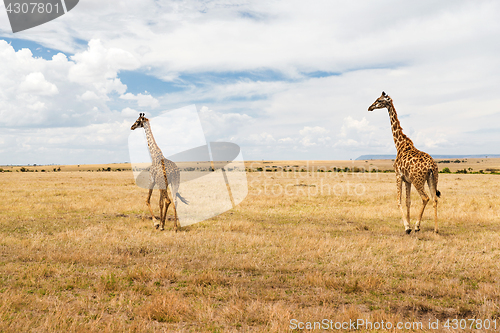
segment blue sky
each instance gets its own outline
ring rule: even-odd
[[[6,13],[0,9],[0,164],[75,164],[120,162],[129,161],[127,144],[131,126],[140,111],[152,119],[169,111],[195,104],[200,113],[208,141],[226,141],[239,144],[246,160],[313,159],[327,160],[352,159],[364,154],[395,154],[387,111],[367,112],[368,106],[385,90],[393,99],[404,130],[418,148],[432,154],[499,154],[500,128],[500,98],[497,88],[500,82],[499,45],[492,42],[500,34],[500,5],[493,1],[451,1],[410,3],[401,1],[360,2],[318,1],[312,5],[297,1],[122,1],[113,4],[89,0],[78,4],[71,12],[49,23],[15,34],[11,32]]]

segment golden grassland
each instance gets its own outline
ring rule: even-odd
[[[495,320],[500,329],[500,176],[487,174],[440,174],[439,234],[433,234],[432,205],[427,207],[419,234],[406,235],[395,200],[395,179],[392,173],[248,172],[249,195],[236,208],[207,221],[192,225],[174,234],[170,220],[163,232],[153,229],[144,201],[147,191],[136,186],[129,172],[0,172],[0,332],[71,332],[235,332],[239,331],[290,332],[290,321],[311,322],[327,319],[336,322],[362,319],[374,322],[422,322],[426,332],[429,320],[470,319]],[[412,225],[420,203],[418,196],[412,193]],[[156,192],[152,200],[156,213],[158,196]],[[283,165],[304,164],[290,160]]]

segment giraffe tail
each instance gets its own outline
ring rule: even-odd
[[[436,171],[432,170],[430,172],[430,181],[433,181],[433,187],[435,190],[436,195],[439,199],[441,195],[441,193],[437,188],[438,179],[438,174]],[[430,186],[430,183],[429,184]]]
[[[176,195],[184,204],[189,205],[189,201],[183,197],[177,192]]]

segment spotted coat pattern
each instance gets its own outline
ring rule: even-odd
[[[435,226],[434,231],[438,233],[437,218],[437,199],[441,193],[437,190],[438,178],[438,170],[437,165],[430,155],[415,148],[412,141],[404,134],[391,98],[384,91],[382,94],[368,109],[370,111],[377,109],[387,108],[390,117],[392,132],[397,152],[397,156],[394,163],[394,167],[397,183],[397,191],[398,205],[403,216],[403,222],[407,234],[411,232],[410,222],[411,190],[411,183],[415,187],[422,199],[422,205],[415,226],[415,232],[420,231],[420,224],[422,216],[429,199],[424,187],[427,181],[433,201]],[[406,195],[406,217],[402,204],[402,184],[405,183]]]
[[[180,197],[182,201],[186,203],[185,199],[181,197],[178,191],[180,180],[180,171],[175,163],[165,158],[161,150],[157,144],[153,136],[149,120],[141,113],[136,122],[132,125],[131,130],[138,128],[144,128],[152,161],[152,164],[149,171],[150,175],[149,192],[146,201],[146,203],[150,211],[155,228],[160,228],[160,230],[164,230],[166,215],[169,205],[173,202],[169,199],[167,188],[170,183],[172,195],[175,200],[173,204],[174,212],[174,230],[178,231],[178,220],[176,208],[177,206],[177,197]],[[160,209],[160,222],[157,221],[153,213],[150,203],[150,199],[155,185],[160,189],[160,199],[159,203]]]

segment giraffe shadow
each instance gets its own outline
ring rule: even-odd
[[[409,236],[417,238],[419,240],[426,241],[430,241],[446,237],[452,236],[454,235],[448,232],[444,232],[440,229],[439,233],[435,233],[433,228],[431,227],[429,228],[421,228],[420,232],[415,233],[413,230],[412,232]],[[408,236],[409,235],[404,235],[408,237]]]

